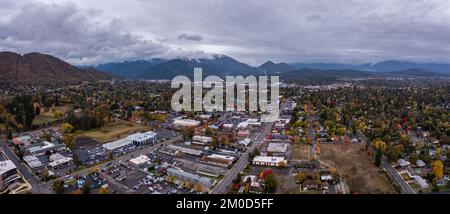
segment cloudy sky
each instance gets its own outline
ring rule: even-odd
[[[355,63],[375,62],[388,59],[422,62],[441,62],[450,63],[450,1],[380,0],[301,0],[247,0],[81,0],[77,1],[65,0],[54,1],[50,0],[32,1],[0,0],[0,51],[14,51],[19,53],[36,52],[48,53],[79,65],[90,65],[107,62],[162,57],[168,58],[179,57],[188,57],[193,58],[208,57],[214,54],[225,54],[252,65],[256,65],[267,60],[279,62],[332,62]]]

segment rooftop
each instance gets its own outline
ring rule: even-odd
[[[14,169],[16,169],[16,167],[14,163],[10,160],[6,160],[4,161],[0,161],[0,175],[2,175],[2,174]]]
[[[267,151],[270,152],[286,152],[288,147],[288,144],[286,143],[269,143],[268,148],[267,146]]]
[[[129,160],[132,163],[136,165],[140,165],[145,163],[151,160],[150,159],[148,156],[144,155],[141,155],[137,157]]]
[[[281,161],[285,161],[285,158],[283,157],[267,156],[255,156],[253,160],[253,161],[262,162],[268,162],[279,163]]]

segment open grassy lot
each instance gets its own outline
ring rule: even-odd
[[[123,138],[130,134],[136,133],[137,132],[148,131],[148,127],[134,123],[125,121],[120,121],[110,124],[108,128],[101,128],[84,132],[78,132],[77,135],[79,136],[83,136],[91,138],[101,143],[104,143]]]
[[[40,115],[36,116],[33,120],[33,125],[43,125],[48,124],[56,120],[53,116],[50,116],[42,114],[43,115]]]
[[[48,111],[42,112],[37,116],[35,117],[33,121],[33,125],[38,125],[38,126],[47,124],[52,122],[56,120],[55,116],[55,112],[60,112],[64,115],[65,114],[69,111],[70,107],[68,106],[58,106],[56,107],[51,107]]]
[[[292,148],[291,157],[292,159],[301,160],[309,160],[310,158],[310,146],[305,144],[292,144]]]
[[[363,151],[364,145],[345,145],[324,144],[320,145],[321,151],[320,160],[336,166],[342,173],[345,178],[350,190],[360,193],[395,193],[395,190],[393,186],[386,177],[387,175],[374,165],[370,156],[368,156],[367,152]],[[351,170],[354,165],[356,170]]]

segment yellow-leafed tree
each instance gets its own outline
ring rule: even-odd
[[[433,173],[437,179],[441,179],[443,175],[443,163],[439,160],[435,160],[437,161],[434,161],[432,165],[432,169]]]
[[[373,145],[375,149],[376,147],[376,149],[381,151],[382,153],[386,153],[385,152],[387,148],[387,147],[386,143],[379,139],[375,139],[377,140],[374,140]]]

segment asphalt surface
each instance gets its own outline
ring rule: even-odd
[[[311,115],[311,106],[309,105],[308,104],[307,119],[309,123],[309,133],[311,140],[311,153],[314,155],[314,159],[320,164],[322,164],[328,167],[332,167],[331,165],[325,162],[321,161],[319,155],[317,155],[315,139],[315,134],[313,130],[313,121]],[[343,177],[344,176],[341,176],[341,180],[338,184],[334,185],[329,185],[333,187],[331,188],[330,189],[330,193],[336,193],[336,191],[339,191],[345,194],[349,193],[349,189]],[[338,168],[338,173],[342,175]]]
[[[380,166],[385,169],[391,179],[400,187],[402,195],[403,194],[415,194],[414,190],[410,187],[408,183],[404,180],[394,167],[387,161],[385,157],[382,157]],[[362,139],[362,143],[365,144],[367,139],[366,139],[365,135],[358,130],[357,133],[361,138]],[[370,145],[371,150],[376,151]]]
[[[19,159],[9,147],[7,146],[5,140],[0,143],[2,149],[9,160],[11,160],[16,166],[18,170],[24,178],[25,180],[29,182],[32,186],[31,192],[35,194],[48,194],[52,193],[52,191],[50,187],[47,183],[43,182],[35,176],[27,166],[22,162]]]
[[[224,177],[214,188],[211,192],[213,194],[223,194],[227,193],[232,184],[232,182],[240,172],[241,172],[248,162],[249,155],[255,148],[259,148],[264,141],[266,137],[271,130],[274,123],[265,123],[261,133],[255,138],[249,149],[247,149],[233,166],[227,173]]]
[[[106,168],[107,165],[112,166],[125,162],[142,154],[147,154],[153,151],[162,146],[170,144],[177,141],[182,140],[182,137],[183,136],[179,135],[175,137],[161,143],[157,143],[150,147],[146,147],[136,151],[126,154],[123,156],[116,158],[113,160],[88,168],[82,169],[84,170],[77,171],[69,175],[61,177],[54,181],[64,179],[64,177],[79,175],[80,176],[85,176],[92,172],[92,169],[97,168],[101,169],[102,168]]]

